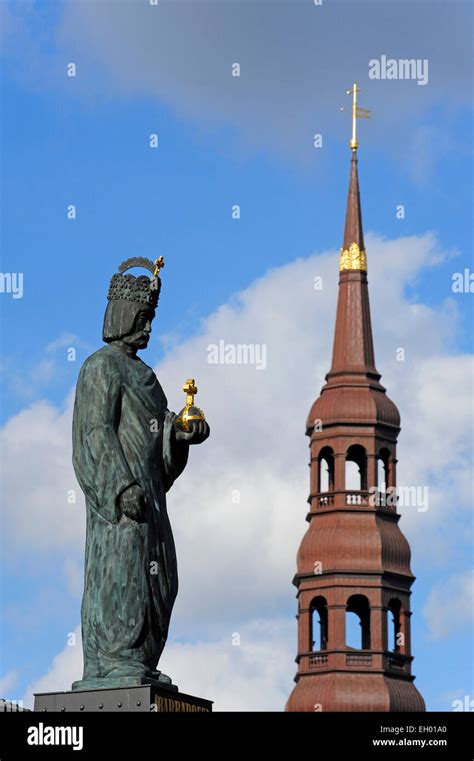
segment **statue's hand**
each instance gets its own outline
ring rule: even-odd
[[[135,521],[139,521],[143,519],[145,515],[146,503],[146,498],[144,493],[140,486],[133,484],[126,489],[120,496],[120,506],[123,514],[131,519]]]
[[[189,424],[190,431],[184,431],[175,420],[175,435],[177,440],[185,442],[191,445],[203,443],[209,436],[210,432],[210,428],[207,421],[191,421]]]

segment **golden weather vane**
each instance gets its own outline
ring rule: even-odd
[[[358,143],[356,133],[356,122],[357,118],[370,118],[371,112],[369,109],[362,108],[357,105],[357,93],[360,92],[360,88],[356,88],[358,84],[354,83],[352,88],[346,91],[346,94],[353,96],[352,111],[352,137],[350,143],[351,151],[356,151],[358,147]],[[346,110],[343,106],[340,111]]]

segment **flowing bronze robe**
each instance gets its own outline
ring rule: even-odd
[[[87,359],[81,370],[77,384],[73,423],[73,463],[77,478],[86,498],[87,524],[85,559],[85,582],[81,613],[84,660],[84,681],[73,684],[75,689],[100,686],[103,680],[125,677],[145,677],[153,674],[166,641],[170,618],[178,587],[177,565],[174,542],[166,506],[166,493],[186,466],[189,446],[174,439],[173,422],[175,415],[168,410],[166,397],[152,369],[138,358],[131,358],[115,344],[105,346]],[[119,499],[122,492],[131,484],[138,484],[146,495],[147,502],[145,518],[138,523],[121,513]]]

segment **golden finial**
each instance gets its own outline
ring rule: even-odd
[[[159,275],[160,270],[165,266],[164,258],[165,257],[161,256],[159,258],[155,260],[155,268],[154,273],[153,273],[155,277]]]
[[[367,109],[359,107],[357,104],[357,93],[361,91],[354,82],[352,89],[346,90],[346,94],[353,96],[352,111],[352,137],[350,143],[350,147],[352,151],[356,151],[358,147],[358,143],[356,133],[356,122],[357,118],[370,118],[371,111]],[[341,110],[345,110],[343,107]]]

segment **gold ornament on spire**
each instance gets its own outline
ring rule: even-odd
[[[359,245],[356,243],[352,243],[347,251],[341,249],[340,260],[340,271],[351,270],[367,270],[367,261],[366,252],[360,249]]]

